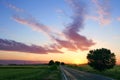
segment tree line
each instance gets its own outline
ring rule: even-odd
[[[64,65],[66,63],[58,61],[50,60],[48,64],[49,65]]]

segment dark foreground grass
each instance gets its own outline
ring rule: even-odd
[[[58,66],[1,66],[0,69],[0,80],[61,80],[60,72],[58,68],[56,67]]]
[[[69,66],[76,69],[77,69],[81,71],[84,71],[88,72],[102,75],[110,77],[116,80],[120,80],[120,66],[116,65],[118,66],[116,66],[112,69],[107,70],[102,72],[97,71],[91,68],[90,66],[86,65],[83,65],[79,66]]]

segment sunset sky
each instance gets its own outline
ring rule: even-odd
[[[117,63],[120,64],[120,9],[119,11],[120,5],[120,0],[0,0],[0,60],[18,60],[39,61],[48,61],[52,59],[54,60],[63,61],[66,63],[80,64],[87,63],[86,55],[88,54],[89,50],[101,48],[105,48],[110,49],[112,53],[113,51],[115,54],[117,59]]]

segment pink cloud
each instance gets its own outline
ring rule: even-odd
[[[41,23],[37,22],[36,20],[23,18],[19,16],[15,16],[11,17],[14,18],[12,19],[19,23],[24,25],[28,25],[27,26],[32,28],[33,30],[43,32],[46,34],[51,33],[51,32],[50,28]]]
[[[96,7],[97,15],[99,16],[89,17],[92,18],[97,21],[102,25],[107,25],[111,23],[110,16],[109,6],[107,5],[109,5],[109,1],[107,0],[103,0],[103,2],[101,2],[98,0],[92,0],[94,4],[95,4],[97,8]]]
[[[117,20],[120,21],[120,17],[118,17]]]

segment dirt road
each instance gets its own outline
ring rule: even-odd
[[[60,66],[61,71],[63,76],[63,80],[115,80],[101,75],[99,75],[90,73],[81,71],[74,69],[64,66]]]

